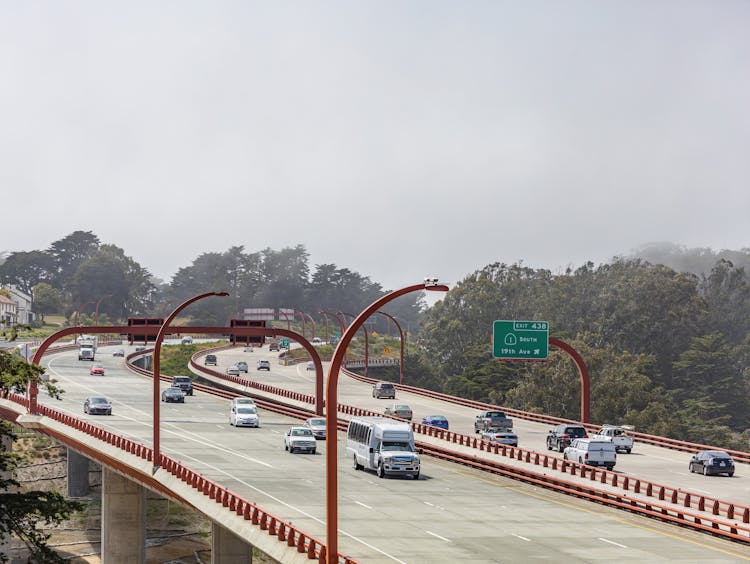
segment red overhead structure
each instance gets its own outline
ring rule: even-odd
[[[140,318],[132,317],[127,319],[128,330],[127,335],[128,344],[132,345],[135,341],[150,342],[155,341],[159,329],[164,322],[164,318]]]
[[[261,347],[265,342],[265,335],[243,335],[232,332],[229,336],[232,344],[242,343]],[[253,327],[266,328],[266,320],[256,320],[234,319],[230,319],[230,327]]]

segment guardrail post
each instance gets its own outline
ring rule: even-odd
[[[734,514],[735,508],[733,504],[730,504],[727,510],[727,517],[728,519],[732,519],[734,518]]]
[[[634,493],[640,493],[640,481],[641,480],[637,479],[635,481],[633,492],[634,490]]]
[[[705,511],[705,497],[703,496],[702,495],[699,499],[698,505],[698,509],[701,511]]]
[[[743,512],[742,521],[742,522],[746,524],[750,522],[750,508],[746,507]]]
[[[691,505],[691,498],[690,494],[686,492],[685,495],[683,503],[684,507],[688,507],[688,509]]]

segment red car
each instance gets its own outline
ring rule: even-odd
[[[90,375],[102,375],[102,377],[105,373],[105,370],[102,364],[97,363],[92,366],[90,370]]]

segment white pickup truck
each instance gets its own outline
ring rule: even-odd
[[[614,444],[616,451],[621,452],[631,453],[634,441],[633,436],[627,433],[628,429],[624,427],[612,425],[604,425],[599,432],[591,436],[592,439],[601,440],[609,440]]]

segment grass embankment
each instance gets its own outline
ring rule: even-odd
[[[160,359],[160,373],[168,375],[191,375],[188,368],[191,357],[201,350],[215,347],[225,345],[227,341],[216,341],[196,344],[184,345],[166,345],[162,347]]]

